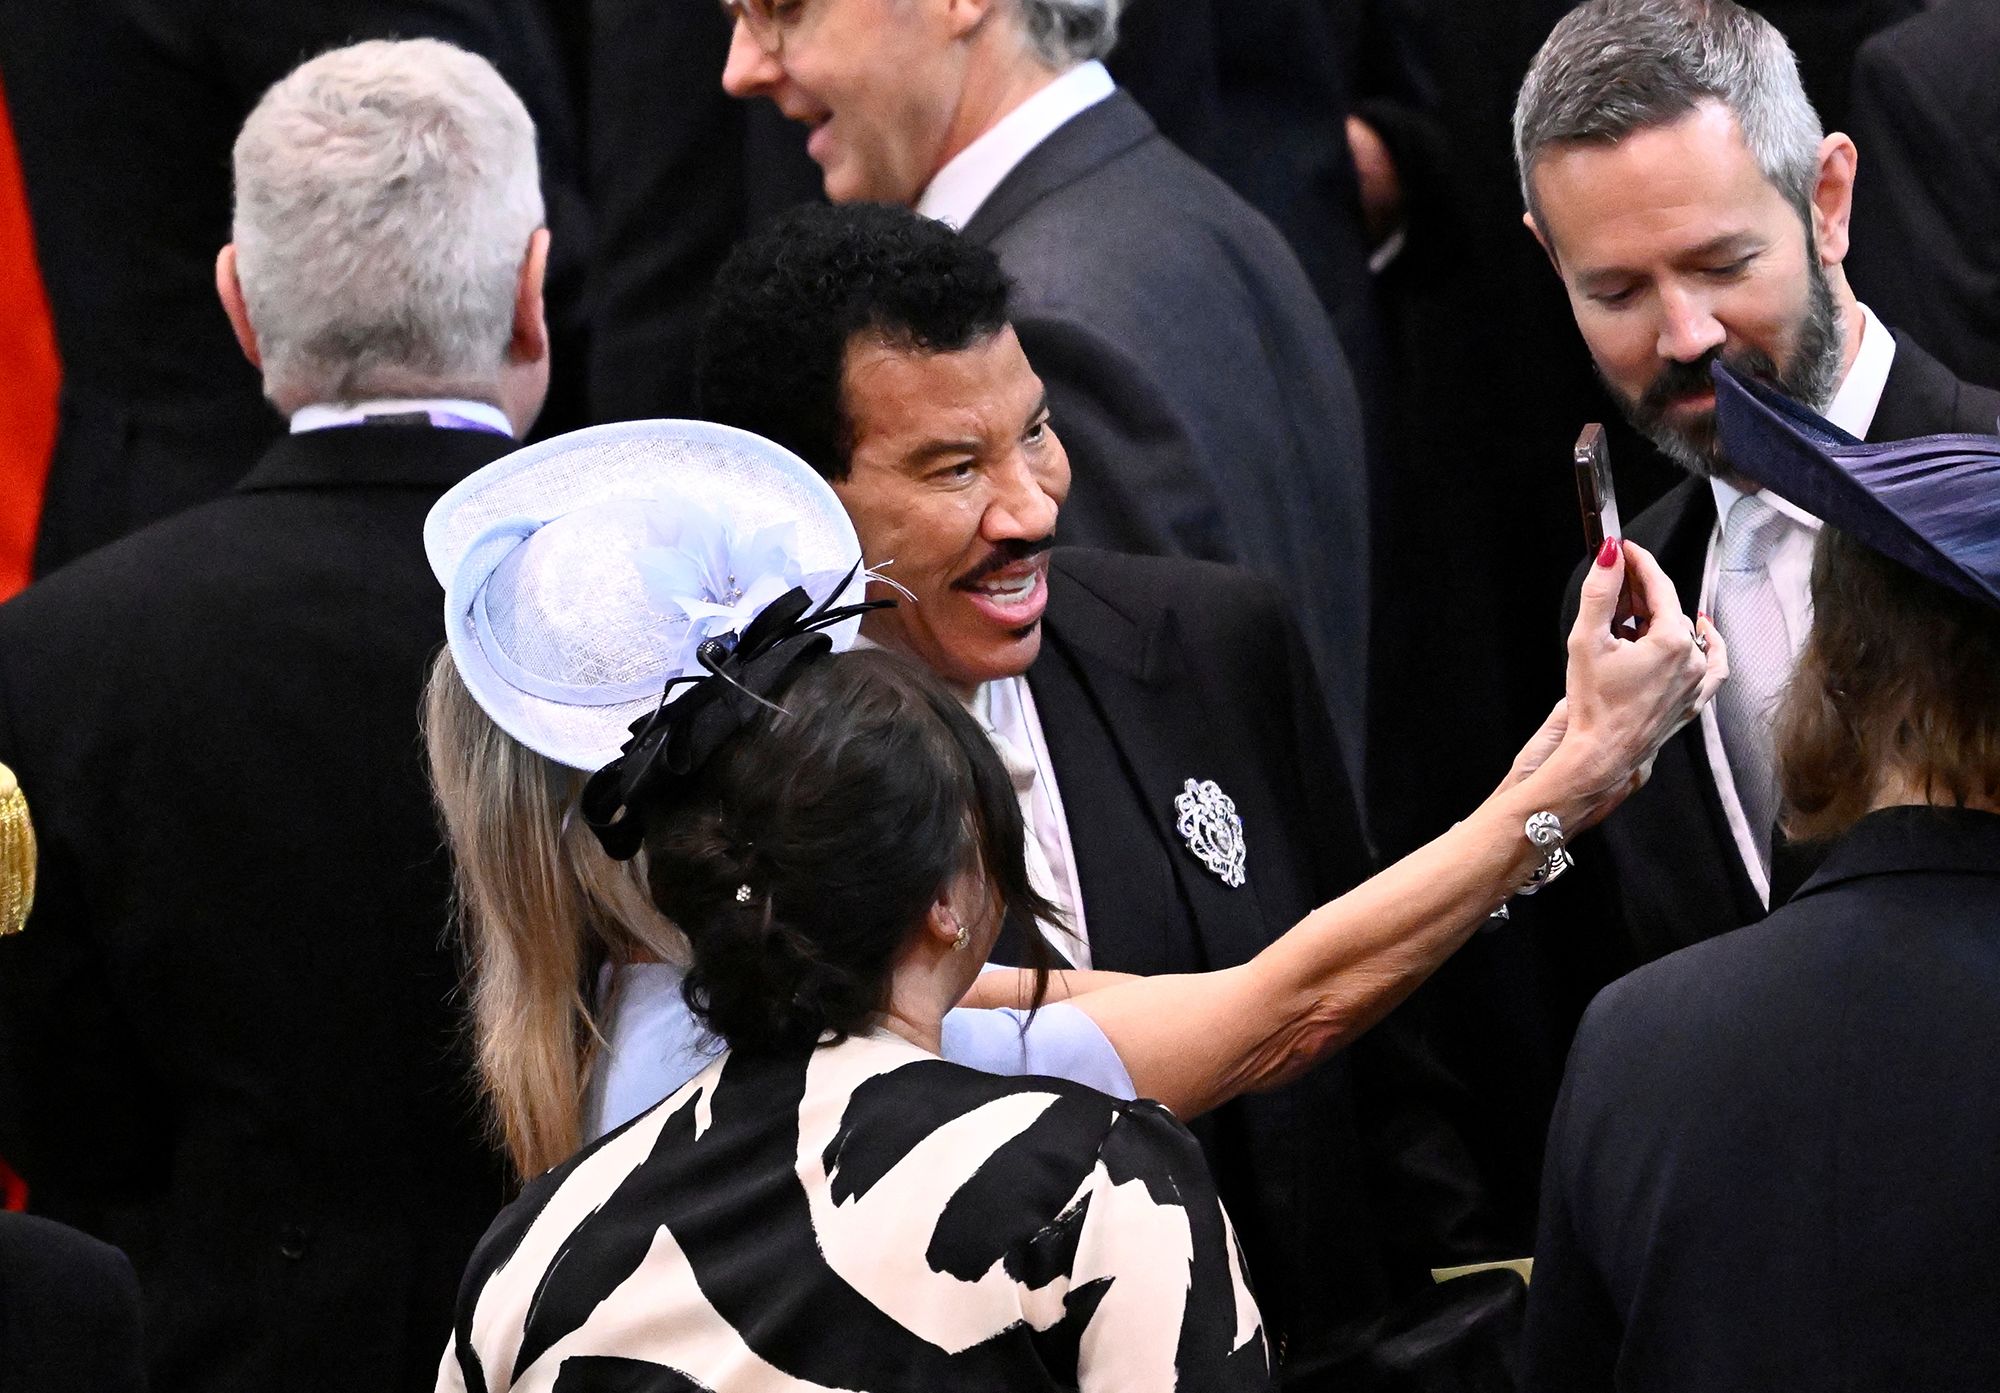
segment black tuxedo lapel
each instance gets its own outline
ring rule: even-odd
[[[1878,408],[1865,438],[1873,444],[1938,433],[1963,432],[1988,435],[2000,431],[2000,393],[1961,382],[1944,366],[1905,335],[1895,334],[1896,350]]]
[[[1071,183],[1147,139],[1157,137],[1157,129],[1137,103],[1121,90],[1072,118],[1028,154],[992,192],[962,230],[965,236],[984,245],[1042,198]]]
[[[1258,898],[1257,845],[1252,833],[1246,884],[1232,889],[1199,862],[1176,832],[1174,804],[1187,778],[1214,779],[1229,793],[1232,770],[1249,767],[1234,754],[1232,725],[1199,698],[1177,628],[1168,612],[1138,623],[1062,572],[1059,556],[1051,571],[1051,598],[1042,653],[1028,677],[1062,794],[1077,864],[1096,967],[1152,974],[1186,969],[1188,963],[1220,967],[1245,962],[1270,940]],[[1208,768],[1190,767],[1191,751],[1214,760]]]

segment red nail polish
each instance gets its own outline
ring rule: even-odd
[[[1618,557],[1620,549],[1620,540],[1614,537],[1607,537],[1599,551],[1596,560],[1599,567],[1609,568],[1614,565]]]

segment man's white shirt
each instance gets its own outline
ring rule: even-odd
[[[966,706],[992,738],[1012,777],[1018,769],[1024,776],[1032,766],[1033,780],[1015,779],[1027,836],[1039,853],[1028,858],[1033,885],[1061,911],[1069,932],[1045,926],[1045,937],[1076,968],[1088,970],[1092,965],[1082,894],[1061,794],[1033,698],[1025,675],[993,680],[980,686]]]
[[[1767,568],[1797,660],[1812,622],[1810,578],[1813,550],[1822,521],[1775,494],[1765,490],[1765,500],[1793,524],[1771,553]],[[1825,413],[1826,419],[1858,438],[1865,438],[1876,414],[1893,363],[1895,348],[1893,336],[1869,308],[1861,304],[1863,331],[1858,353]],[[1749,827],[1725,750],[1716,703],[1709,704],[1699,717],[1703,740],[1720,799],[1741,859],[1761,899],[1769,906],[1770,886],[1759,847],[1763,838]],[[1703,574],[1700,608],[1714,614],[1722,527],[1743,491],[1720,479],[1710,479],[1718,518],[1711,534]]]
[[[916,212],[962,229],[1007,176],[1042,142],[1080,113],[1110,97],[1117,88],[1107,69],[1100,62],[1088,61],[1070,69],[1014,109],[947,163],[934,177],[916,204]]]
[[[514,433],[513,425],[501,408],[486,402],[464,399],[432,398],[391,399],[385,398],[349,403],[318,403],[300,409],[290,417],[290,433],[299,434],[363,424],[371,417],[419,414],[428,414],[465,421],[468,428],[488,429],[511,437]]]

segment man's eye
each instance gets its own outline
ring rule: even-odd
[[[1714,279],[1725,280],[1735,279],[1746,271],[1753,258],[1747,256],[1721,266],[1708,268],[1705,274]]]
[[[970,460],[962,460],[944,466],[934,472],[933,479],[946,483],[960,482],[970,479],[976,471],[976,464]]]
[[[1589,297],[1596,303],[1607,308],[1617,309],[1625,307],[1633,301],[1637,294],[1636,288],[1628,287],[1614,291],[1596,292]]]
[[[1029,428],[1024,437],[1026,444],[1039,445],[1047,438],[1050,428],[1050,419],[1045,416]]]

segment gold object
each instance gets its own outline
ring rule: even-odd
[[[1531,1257],[1524,1259],[1485,1262],[1453,1267],[1430,1269],[1434,1283],[1442,1283],[1461,1277],[1491,1270],[1506,1270],[1514,1272],[1526,1284],[1531,1281],[1533,1261]]]
[[[36,877],[36,842],[26,800],[13,773],[0,764],[0,935],[16,934],[24,927],[34,901]]]

